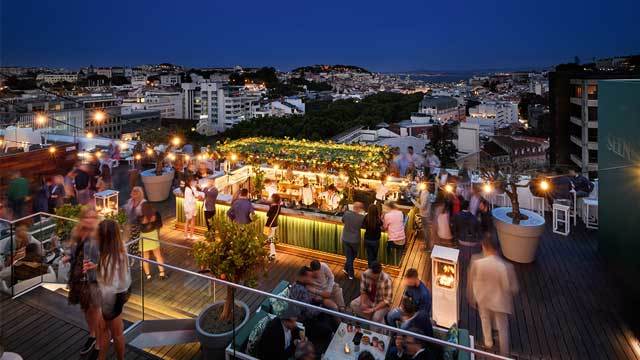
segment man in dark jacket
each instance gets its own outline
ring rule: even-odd
[[[453,221],[454,235],[461,245],[470,246],[474,246],[479,243],[479,224],[477,219],[469,210],[469,202],[465,199],[461,204],[461,212],[454,217]]]
[[[359,202],[354,202],[352,206],[353,210],[347,210],[342,217],[342,221],[344,225],[341,238],[345,254],[346,260],[343,272],[348,276],[351,281],[354,277],[354,272],[353,263],[357,255],[361,240],[361,229],[365,217],[362,213],[363,208],[363,204]]]
[[[297,307],[293,306],[289,306],[283,315],[272,320],[267,324],[262,334],[258,343],[259,359],[287,360],[293,356],[296,348],[296,342],[299,338],[299,330],[297,327]]]
[[[576,198],[586,197],[590,194],[593,189],[593,185],[586,177],[579,173],[574,169],[570,169],[569,174],[571,181],[573,185],[573,188],[576,192]]]

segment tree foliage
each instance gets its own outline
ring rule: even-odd
[[[235,283],[250,286],[254,286],[261,273],[266,268],[268,261],[265,245],[266,237],[255,222],[244,225],[238,224],[223,216],[213,218],[213,231],[206,232],[204,240],[196,242],[193,247],[193,253],[197,264],[204,268],[209,269],[215,277]],[[227,321],[233,308],[233,288],[228,287],[226,301],[220,318]]]
[[[318,103],[308,102],[306,115],[285,117],[272,117],[256,118],[240,122],[230,129],[219,135],[218,139],[234,139],[257,136],[283,138],[283,137],[304,138],[311,140],[329,139],[342,132],[357,126],[362,126],[372,128],[381,122],[394,123],[409,118],[412,112],[416,110],[423,97],[422,93],[411,94],[379,93],[367,97],[360,101],[352,99]]]
[[[443,167],[446,167],[454,165],[457,158],[457,148],[453,142],[454,136],[455,138],[453,131],[449,125],[435,125],[433,128],[433,133],[428,147],[433,150],[435,154],[440,160]]]

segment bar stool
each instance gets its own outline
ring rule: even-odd
[[[545,206],[545,198],[543,197],[532,196],[531,200],[531,204],[530,206],[532,210],[533,211],[539,214],[544,218]]]
[[[571,217],[573,221],[573,225],[576,226],[577,222],[577,199],[576,192],[573,188],[570,192],[571,194],[571,202],[570,206],[571,208],[570,217]]]
[[[599,225],[598,220],[598,199],[582,198],[583,204],[583,213],[582,217],[585,224],[586,228],[591,229],[598,229]],[[592,214],[590,210],[591,208],[595,208],[595,214]]]
[[[570,232],[571,219],[570,216],[570,205],[564,205],[560,203],[554,203],[552,208],[553,214],[553,232],[562,235],[567,236]]]

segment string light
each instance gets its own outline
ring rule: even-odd
[[[136,159],[134,160],[141,160],[142,157],[141,154],[136,154],[134,158]]]
[[[185,161],[189,161],[190,160],[190,156],[187,154],[185,154],[184,157]]]
[[[94,135],[90,130],[88,133],[87,131],[86,137],[90,139],[94,137]]]
[[[237,161],[238,157],[237,158],[237,154],[233,153],[231,156],[231,160],[233,161]]]
[[[52,154],[56,152],[56,148],[54,147],[50,147],[49,150],[50,153]]]
[[[427,183],[422,182],[420,185],[420,190],[424,190],[423,191],[427,189]]]
[[[179,146],[181,142],[181,139],[178,137],[174,137],[171,141],[174,146]]]
[[[153,149],[149,148],[146,149],[146,154],[149,156],[153,155],[154,152]]]
[[[448,184],[447,183],[444,187],[444,189],[447,193],[451,193],[453,192],[453,188],[452,185]]]
[[[492,185],[489,183],[485,183],[483,186],[483,192],[487,194],[493,191]]]

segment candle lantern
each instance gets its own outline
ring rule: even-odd
[[[434,245],[432,252],[432,280],[433,302],[432,308],[434,321],[439,325],[448,328],[458,323],[459,304],[460,300],[458,288],[459,288],[459,270],[458,266],[459,250],[442,246]]]
[[[105,190],[101,192],[95,193],[95,206],[97,213],[104,216],[107,215],[114,214],[118,212],[118,200],[119,192],[114,190]]]

